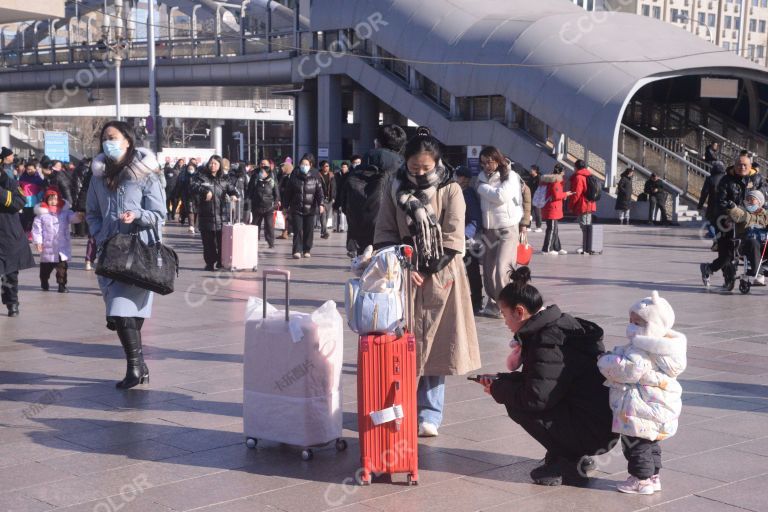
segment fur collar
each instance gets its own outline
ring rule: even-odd
[[[34,214],[40,216],[51,213],[50,211],[45,203],[38,203],[34,208]],[[58,209],[57,215],[66,211],[70,209],[69,203],[65,200],[62,200],[62,206]]]
[[[633,338],[631,343],[635,347],[650,353],[664,356],[682,353],[686,353],[687,340],[684,334],[670,329],[669,334],[663,338],[656,338],[638,335]]]
[[[541,176],[540,175],[539,181],[543,184],[548,184],[552,183],[561,182],[563,181],[563,175],[561,174],[549,174]]]
[[[130,181],[141,181],[151,174],[162,172],[158,163],[156,157],[152,151],[146,148],[136,148],[137,155],[133,160],[122,172],[124,180],[126,175]],[[91,164],[91,168],[94,177],[103,177],[106,169],[105,154],[100,152],[93,160]]]

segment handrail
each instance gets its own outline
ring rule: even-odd
[[[664,153],[690,167],[695,171],[704,176],[709,177],[710,173],[681,156],[653,141],[639,132],[622,123],[620,128],[642,139],[646,143]]]

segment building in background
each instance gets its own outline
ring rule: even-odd
[[[675,25],[758,64],[768,67],[768,0],[572,0],[574,4],[578,5],[589,11],[608,10],[636,14],[657,19]]]

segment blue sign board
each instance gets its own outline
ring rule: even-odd
[[[59,160],[63,162],[69,162],[70,159],[68,133],[64,132],[46,131],[44,134],[44,153],[52,160]]]

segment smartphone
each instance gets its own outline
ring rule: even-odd
[[[493,381],[498,379],[498,376],[495,374],[479,374],[481,375],[468,376],[467,379],[478,383],[485,379]]]

